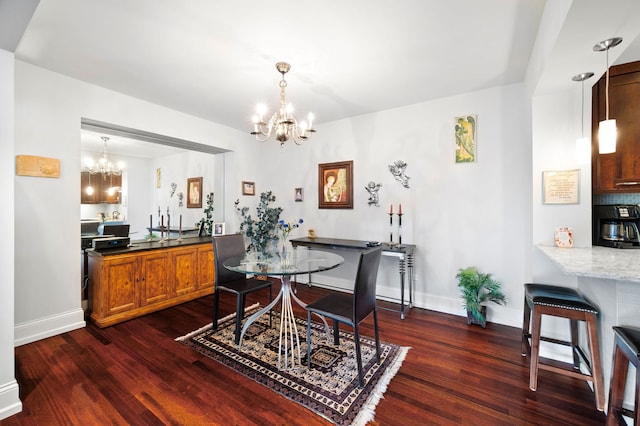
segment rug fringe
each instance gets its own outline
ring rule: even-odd
[[[399,354],[394,363],[390,365],[378,382],[378,383],[354,420],[351,424],[351,426],[364,426],[369,422],[374,420],[375,414],[375,409],[377,405],[382,398],[387,389],[388,385],[391,380],[397,373],[406,357],[408,352],[411,347],[400,347]]]
[[[212,321],[210,323],[202,327],[183,336],[178,337],[173,340],[179,342],[183,342],[189,339],[195,335],[199,334],[207,330],[212,327]],[[228,315],[218,320],[219,322],[226,321],[236,316],[235,312]],[[260,306],[259,302],[245,308],[245,312],[254,309],[258,308]]]

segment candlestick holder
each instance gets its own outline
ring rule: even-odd
[[[403,214],[402,213],[398,213],[399,220],[398,229],[398,244],[402,245],[402,218]]]
[[[389,238],[390,244],[393,244],[393,214],[391,211],[389,214],[390,220],[389,225],[390,223],[390,240]]]

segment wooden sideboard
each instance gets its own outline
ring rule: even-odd
[[[89,297],[90,320],[99,327],[106,327],[213,293],[215,276],[211,236],[200,238],[186,238],[181,241],[173,240],[164,243],[152,242],[135,242],[129,248],[98,251],[88,249]]]

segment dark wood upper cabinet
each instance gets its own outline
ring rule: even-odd
[[[609,96],[609,118],[616,119],[617,131],[617,144],[615,154],[598,154],[598,126],[600,121],[606,119],[606,82],[604,74],[594,86],[592,93],[592,185],[594,194],[617,193],[640,193],[640,61],[610,67]]]
[[[104,203],[109,204],[120,204],[122,181],[122,176],[106,175],[99,173],[93,175],[88,172],[81,172],[81,204],[100,204]],[[89,194],[86,189],[91,185],[93,188],[93,194]],[[109,188],[115,188],[110,193]]]

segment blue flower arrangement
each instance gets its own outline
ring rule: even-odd
[[[278,227],[280,231],[282,239],[286,240],[288,236],[293,229],[297,228],[303,223],[303,219],[299,218],[296,222],[286,222],[282,219],[278,220]]]

